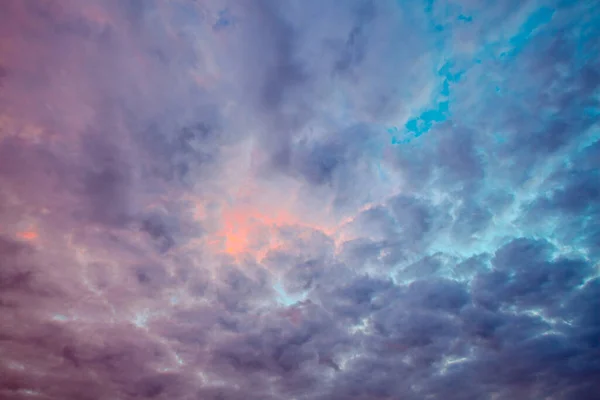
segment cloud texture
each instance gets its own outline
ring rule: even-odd
[[[397,399],[513,399],[592,400],[600,397],[600,103],[600,6],[594,1],[542,0],[496,1],[276,0],[0,0],[0,399],[388,400]]]

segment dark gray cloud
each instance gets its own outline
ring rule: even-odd
[[[470,1],[413,3],[383,0],[279,2],[270,0],[150,1],[9,1],[0,2],[0,399],[343,399],[596,399],[599,392],[600,229],[598,105],[600,66],[598,43],[600,8],[591,2],[513,1],[493,5]]]

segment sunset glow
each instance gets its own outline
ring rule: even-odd
[[[38,238],[38,233],[34,231],[23,231],[25,232],[21,232],[17,233],[17,237],[20,239],[28,241],[32,241]]]

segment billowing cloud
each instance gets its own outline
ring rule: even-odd
[[[32,1],[0,1],[0,399],[198,399],[209,400],[538,399],[597,399],[600,392],[600,303],[600,185],[599,89],[600,85],[600,7],[591,1],[402,1],[148,0]]]

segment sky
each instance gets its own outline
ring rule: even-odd
[[[0,398],[8,400],[127,400],[131,399],[234,400],[520,400],[598,400],[600,391],[600,3],[592,0],[1,0],[0,5]]]

